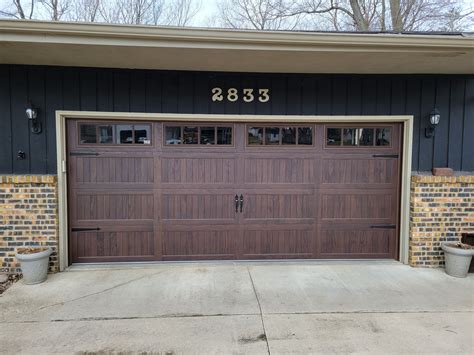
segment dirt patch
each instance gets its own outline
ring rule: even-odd
[[[48,250],[48,248],[44,247],[43,248],[39,247],[33,248],[34,247],[29,247],[27,248],[19,248],[17,251],[18,254],[32,254],[42,252]]]
[[[240,337],[238,341],[239,341],[239,343],[247,344],[248,343],[252,343],[260,341],[266,341],[267,339],[265,334],[261,334],[256,337]]]
[[[459,242],[460,243],[450,243],[446,244],[446,246],[454,248],[463,249],[467,250],[474,249],[474,246],[467,244]]]
[[[12,284],[16,282],[22,278],[22,274],[12,274],[7,276],[6,280],[0,282],[0,295],[6,291]]]

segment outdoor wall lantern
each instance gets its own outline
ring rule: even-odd
[[[439,124],[440,120],[440,113],[436,108],[432,110],[429,116],[430,122],[430,126],[425,128],[425,134],[426,138],[430,138],[434,136],[436,127]]]
[[[38,116],[38,112],[36,108],[30,103],[29,102],[25,111],[26,115],[26,116],[31,123],[31,132],[35,134],[39,134],[42,130],[41,123],[38,119],[37,116]]]

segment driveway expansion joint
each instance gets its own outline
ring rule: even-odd
[[[259,308],[261,321],[264,334],[260,337],[261,340],[265,340],[267,348],[267,351],[269,355],[271,354],[266,330],[264,320],[263,313],[261,305],[256,289],[251,273],[249,267],[247,267],[247,271],[252,285],[253,291],[255,295],[257,302]]]

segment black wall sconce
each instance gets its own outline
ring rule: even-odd
[[[430,126],[425,128],[425,136],[426,138],[430,138],[434,136],[436,127],[439,124],[441,116],[440,117],[440,113],[436,108],[432,110],[429,116]]]
[[[38,119],[38,110],[29,102],[25,110],[26,116],[31,124],[31,132],[35,134],[39,134],[42,130],[41,123]]]

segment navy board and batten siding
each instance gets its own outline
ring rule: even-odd
[[[107,111],[116,112],[262,114],[287,115],[414,115],[413,160],[413,170],[428,171],[433,167],[450,167],[457,171],[474,171],[474,75],[348,75],[221,73],[180,71],[164,71],[0,65],[0,174],[55,174],[56,167],[55,110]],[[269,103],[251,102],[211,102],[210,91],[212,87],[259,88],[270,88],[271,98]],[[24,110],[29,99],[39,110],[39,118],[43,125],[43,134],[36,135],[30,132]],[[424,131],[428,123],[428,115],[435,106],[440,110],[442,119],[434,139],[424,138]],[[22,160],[15,159],[19,150],[25,151],[27,159]]]

